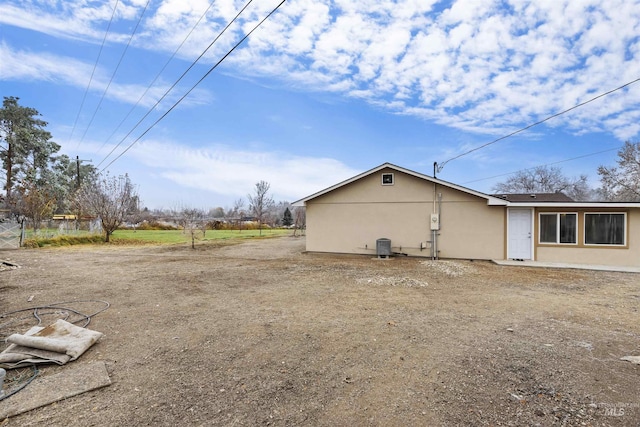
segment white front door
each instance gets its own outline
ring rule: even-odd
[[[507,258],[512,259],[517,259],[528,260],[532,259],[532,211],[529,209],[510,209],[508,215],[508,245]]]

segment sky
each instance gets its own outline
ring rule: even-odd
[[[154,209],[229,207],[253,193],[256,182],[267,181],[274,200],[292,202],[387,162],[432,176],[435,162],[439,164],[438,178],[491,194],[493,186],[514,172],[542,165],[558,166],[570,178],[586,174],[592,187],[599,186],[597,166],[615,166],[617,151],[626,141],[638,142],[640,131],[640,0],[539,0],[532,2],[506,0],[397,0],[245,0],[0,0],[0,95],[20,97],[20,105],[38,109],[62,152],[111,175],[129,174],[145,206]],[[506,139],[496,140],[568,109],[572,109]]]

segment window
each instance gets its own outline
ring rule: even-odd
[[[540,227],[539,234],[539,239],[540,243],[564,244],[577,244],[577,213],[541,213],[539,223]]]
[[[382,185],[393,185],[394,181],[394,177],[393,173],[385,173],[383,174],[382,175]]]
[[[626,231],[625,232],[626,217],[626,213],[585,213],[585,244],[590,245],[625,245],[625,241]]]

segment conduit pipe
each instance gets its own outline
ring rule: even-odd
[[[430,225],[432,235],[431,238],[432,243],[431,248],[432,246],[432,252],[431,256],[432,260],[437,259],[437,231],[434,227]],[[433,214],[437,214],[436,203],[437,188],[437,184],[434,180],[433,187]],[[434,175],[435,178],[435,172]]]

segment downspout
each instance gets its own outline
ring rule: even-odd
[[[439,234],[441,221],[441,209],[442,193],[438,193],[438,230],[435,231],[436,235],[436,241],[437,239],[437,235]],[[436,259],[439,259],[439,256],[437,250],[437,244],[436,246]]]
[[[433,193],[433,214],[437,214],[438,222],[437,228],[430,223],[431,232],[432,236],[431,241],[431,256],[432,260],[438,260],[438,242],[437,244],[439,230],[440,226],[441,210],[441,206],[442,194],[437,194],[437,184],[434,180]],[[438,166],[437,162],[434,162],[433,167],[433,176],[436,180],[436,173],[438,170]],[[438,204],[436,209],[436,196],[438,199]]]
[[[430,225],[432,236],[431,235],[432,246],[432,260],[436,260],[438,256],[437,247],[437,230]],[[433,189],[433,214],[437,214],[436,206],[437,188],[437,184],[438,183],[434,182]],[[434,175],[435,177],[435,172]]]
[[[430,221],[429,226],[431,233],[431,259],[433,260],[436,258],[437,252],[436,232],[431,225]],[[436,200],[437,184],[434,180],[433,185],[433,213],[436,213]],[[434,162],[433,167],[433,176],[436,180],[437,165],[438,167],[437,162]]]

